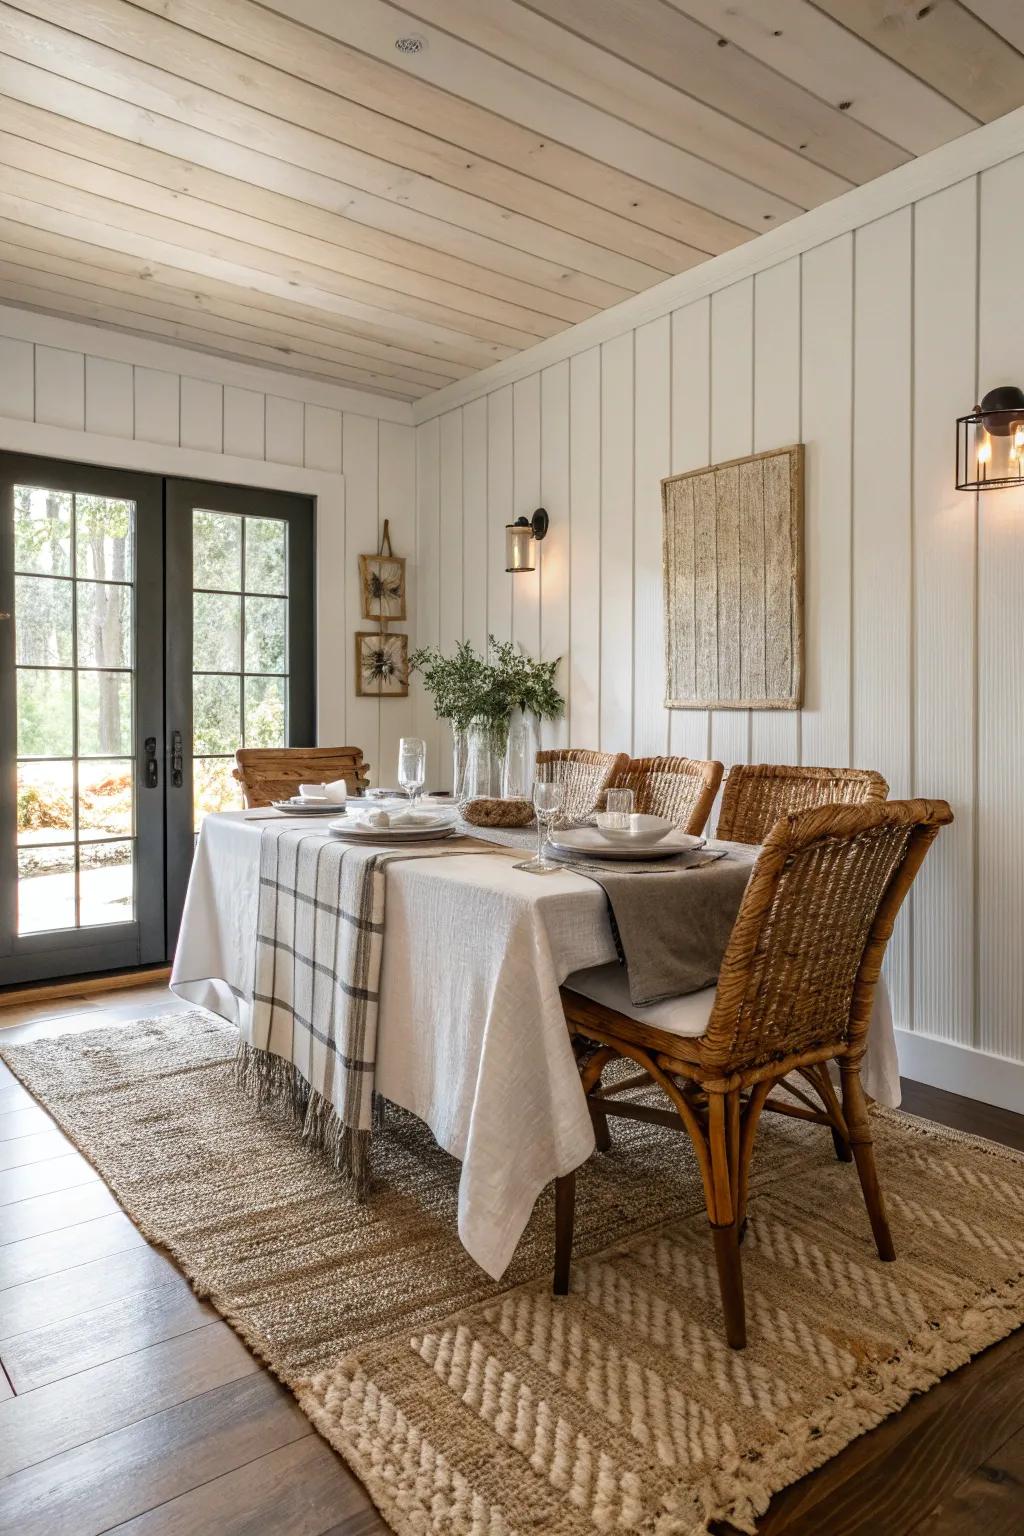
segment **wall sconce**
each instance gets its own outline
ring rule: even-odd
[[[1024,485],[1024,390],[1016,386],[1002,386],[987,392],[972,414],[957,419],[956,488],[962,490],[990,490],[995,488]]]
[[[506,540],[506,571],[513,573],[533,571],[536,565],[535,544],[545,538],[549,525],[549,518],[545,508],[538,508],[531,517],[521,516],[514,522],[505,526]]]

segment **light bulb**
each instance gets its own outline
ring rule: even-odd
[[[978,444],[977,451],[977,463],[984,465],[991,461],[992,450],[990,438],[986,437]]]
[[[1024,447],[1024,423],[1015,423],[1013,431],[1013,448],[1018,455]]]

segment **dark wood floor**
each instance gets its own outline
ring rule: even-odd
[[[0,1536],[369,1536],[386,1530],[359,1485],[278,1385],[209,1306],[198,1301],[171,1261],[145,1243],[98,1178],[4,1066],[0,1067]],[[1024,1329],[950,1377],[815,1473],[778,1495],[761,1525],[762,1536],[1016,1536],[1024,1532]],[[181,1007],[162,986],[0,1010],[0,1039],[9,1040],[86,1028]],[[906,1082],[904,1106],[911,1111],[1024,1149],[1024,1117]]]

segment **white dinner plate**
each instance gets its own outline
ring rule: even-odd
[[[352,820],[340,818],[328,824],[331,833],[342,840],[372,844],[392,844],[424,842],[448,838],[458,831],[456,821],[447,821],[434,827],[386,828],[377,828]]]
[[[583,827],[561,831],[554,831],[548,838],[549,845],[558,853],[618,861],[633,861],[661,859],[702,847],[705,839],[676,831],[669,833],[658,842],[636,845],[610,842],[599,834],[597,828]]]
[[[318,801],[298,801],[286,800],[272,803],[272,808],[284,815],[291,816],[307,816],[338,815],[342,808],[340,802]]]

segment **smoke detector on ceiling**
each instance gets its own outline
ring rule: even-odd
[[[413,34],[400,37],[396,39],[395,46],[396,50],[405,55],[415,55],[426,51],[427,45],[426,39],[421,36]]]

